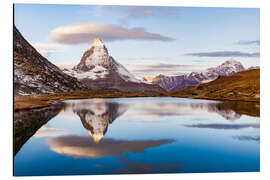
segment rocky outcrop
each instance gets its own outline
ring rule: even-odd
[[[14,25],[13,33],[14,43],[14,86],[15,94],[45,94],[52,93],[67,92],[86,89],[84,85],[75,78],[68,75],[62,72],[58,67],[51,63],[44,57],[33,47],[27,42]]]

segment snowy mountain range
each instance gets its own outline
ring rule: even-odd
[[[28,43],[14,25],[14,88],[16,94],[37,94],[52,93],[67,92],[90,89],[115,90],[124,92],[145,93],[161,93],[167,91],[177,91],[185,88],[214,80],[220,76],[229,76],[245,70],[244,66],[239,62],[233,59],[231,59],[216,67],[207,69],[201,72],[193,72],[189,74],[174,76],[159,75],[151,79],[151,82],[147,81],[139,80],[122,65],[115,60],[112,56],[110,56],[106,47],[102,41],[97,37],[89,48],[84,53],[79,63],[71,69],[63,69],[63,71],[43,57],[37,50]],[[252,67],[248,69],[256,69],[260,67]]]
[[[79,63],[71,69],[64,69],[63,72],[76,78],[83,83],[90,89],[107,89],[118,90],[128,92],[156,93],[163,92],[165,91],[158,85],[145,83],[141,81],[131,74],[124,66],[119,63],[111,56],[110,56],[106,47],[102,41],[97,37],[94,40],[94,41],[90,47],[83,55]]]
[[[198,85],[202,83],[208,82],[214,80],[220,76],[229,76],[235,73],[240,72],[245,70],[244,66],[239,62],[233,59],[230,59],[218,66],[213,68],[209,68],[204,71],[200,72],[192,72],[189,74],[182,75],[178,76],[168,76],[160,75],[155,77],[152,82],[153,84],[157,84],[163,88],[167,91],[175,91],[180,90],[186,88],[190,86]]]

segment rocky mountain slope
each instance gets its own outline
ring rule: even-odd
[[[34,48],[27,42],[14,25],[13,31],[14,45],[14,86],[15,94],[39,94],[50,93],[67,92],[86,89],[84,85],[75,78],[68,75],[64,73],[56,66],[51,63],[45,58]]]
[[[89,89],[100,89],[105,90],[107,89],[118,90],[126,92],[157,93],[165,91],[159,86],[151,84],[144,83],[139,80],[130,73],[125,67],[120,64],[111,56],[110,56],[106,47],[102,41],[98,38],[95,38],[93,43],[87,51],[83,55],[78,65],[74,66],[71,70],[65,69],[62,71],[76,78],[80,81],[84,83]]]
[[[225,100],[235,100],[260,102],[260,69],[252,69],[254,70],[249,70],[241,72],[236,73],[231,76],[221,76],[215,80],[207,83],[203,83],[198,86],[194,86],[178,91],[168,94],[171,96],[179,97],[198,98],[208,99]]]
[[[233,59],[231,59],[214,68],[209,68],[206,70],[202,72],[191,72],[193,73],[177,76],[168,76],[160,75],[154,78],[153,79],[152,83],[160,85],[163,88],[171,92],[179,90],[186,88],[190,86],[198,85],[201,83],[214,80],[220,76],[229,76],[235,73],[240,72],[245,70],[244,66],[239,62]]]

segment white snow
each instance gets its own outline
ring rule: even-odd
[[[88,57],[86,58],[85,65],[90,68],[91,66],[96,65],[102,65],[110,63],[110,58],[104,44],[103,43],[99,38],[96,38],[94,42],[91,46],[90,49],[93,49],[93,53]]]
[[[133,75],[122,65],[115,61],[117,69],[117,71],[123,80],[124,79],[126,81],[130,81],[139,83],[143,82],[138,79]]]
[[[104,47],[104,44],[97,36],[94,40],[93,44],[91,45],[93,46],[100,47]]]
[[[94,69],[88,70],[90,71],[76,70],[64,70],[63,72],[67,73],[67,74],[77,78],[79,80],[87,78],[95,80],[95,79],[107,77],[105,76],[108,75],[110,70],[105,68],[106,67],[114,67],[113,70],[114,70],[119,74],[122,79],[126,81],[130,81],[138,83],[141,83],[142,81],[138,79],[133,75],[122,65],[117,62],[110,56],[109,55],[107,50],[105,46],[101,40],[97,37],[94,41],[90,48],[91,49],[93,50],[93,54],[92,52],[85,60],[85,64],[88,68],[92,68],[94,65]]]
[[[64,70],[63,72],[71,76],[75,77],[80,80],[83,79],[87,78],[95,80],[96,79],[101,78],[105,78],[105,77],[108,73],[108,72],[104,67],[100,66],[95,66],[95,68],[91,70],[86,72],[80,71],[68,70]]]

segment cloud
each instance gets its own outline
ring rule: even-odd
[[[108,138],[97,144],[89,140],[89,137],[79,136],[64,136],[60,137],[53,138],[48,140],[47,143],[54,152],[65,155],[77,158],[98,158],[106,156],[113,156],[122,154],[128,152],[139,153],[144,152],[145,149],[149,148],[158,147],[162,145],[172,143],[173,140],[166,139],[162,140],[139,140],[135,141],[125,140],[117,140]]]
[[[139,120],[143,120],[143,122],[153,122],[153,121],[149,121],[149,119],[153,119],[156,123],[158,121],[156,119],[160,117],[179,116],[200,115],[209,115],[209,112],[208,112],[203,109],[194,109],[193,104],[194,103],[182,102],[177,102],[173,101],[169,102],[158,102],[151,100],[147,100],[143,101],[138,101],[132,104],[132,107],[126,112],[127,116],[134,117]]]
[[[119,7],[117,8],[119,12],[122,12],[126,16],[120,19],[120,21],[124,23],[128,22],[129,20],[136,19],[140,19],[150,17],[157,17],[161,18],[165,17],[176,18],[180,18],[178,17],[182,16],[182,11],[179,11],[179,9],[177,9],[170,7],[163,7],[137,6],[127,6],[123,7]]]
[[[211,52],[204,52],[194,53],[190,53],[184,54],[188,56],[205,57],[260,57],[260,53],[258,52],[254,53],[250,53],[238,51],[215,51]]]
[[[128,39],[135,40],[145,40],[168,41],[173,41],[174,39],[169,37],[154,33],[150,33],[139,27],[135,28],[128,28],[122,27],[118,25],[96,23],[92,22],[86,23],[79,23],[62,26],[56,28],[52,30],[49,36],[49,40],[53,42],[61,43],[66,44],[72,44],[89,43],[94,37],[99,36],[103,41],[107,41],[128,40]]]
[[[234,139],[242,141],[255,141],[260,142],[260,136],[233,136],[233,140]]]
[[[47,126],[49,125],[45,125],[43,126],[35,133],[34,137],[38,138],[45,137],[53,137],[66,135],[68,132],[65,130],[55,128],[51,127]]]
[[[246,128],[260,128],[260,125],[258,124],[196,124],[194,125],[185,125],[185,127],[202,128],[218,129],[229,130],[236,130]]]
[[[171,18],[178,18],[182,16],[183,12],[178,9],[180,8],[170,7],[162,7],[144,6],[96,6],[94,13],[94,15],[98,16],[102,16],[105,12],[112,11],[116,12],[121,14],[121,18],[119,20],[120,24],[127,23],[131,20],[139,19],[143,19],[151,17],[159,17],[155,19],[170,17]]]
[[[234,44],[241,45],[250,45],[254,44],[259,46],[260,44],[260,40],[241,40],[237,42]]]
[[[167,75],[180,75],[188,72],[205,70],[207,68],[203,66],[193,65],[179,65],[171,64],[155,63],[149,64],[143,63],[139,63],[137,64],[126,64],[125,66],[128,70],[134,74],[148,76],[156,76],[160,74]]]
[[[31,43],[38,52],[42,55],[47,57],[51,56],[51,54],[56,52],[60,49],[64,47],[64,46],[59,44],[45,43]]]

